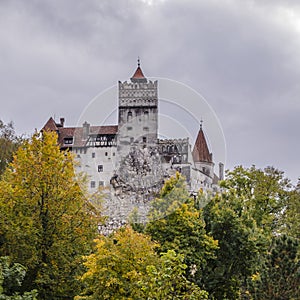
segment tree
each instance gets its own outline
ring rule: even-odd
[[[74,175],[72,154],[68,152],[61,152],[57,143],[57,134],[45,132],[41,135],[36,133],[30,141],[26,141],[17,151],[13,161],[6,170],[0,182],[0,253],[11,257],[12,261],[23,264],[28,269],[23,286],[26,290],[36,288],[39,292],[39,299],[71,299],[79,291],[80,285],[75,279],[82,271],[81,256],[90,253],[93,240],[97,232],[97,227],[99,220],[99,213],[89,202]]]
[[[202,290],[196,285],[186,279],[185,275],[187,266],[184,262],[184,256],[176,253],[174,250],[169,250],[165,253],[161,253],[160,262],[158,266],[151,265],[146,268],[147,273],[138,284],[141,286],[141,295],[140,299],[168,299],[172,300],[181,299],[190,299],[188,300],[204,299],[208,299],[208,293]]]
[[[263,170],[255,168],[255,165],[248,169],[238,165],[233,171],[227,172],[226,179],[221,183],[221,187],[225,189],[227,193],[230,193],[243,201],[243,209],[247,209],[255,220],[257,225],[271,234],[281,230],[282,229],[283,215],[289,199],[292,186],[290,180],[284,177],[284,172],[278,170],[273,167],[268,167]]]
[[[242,293],[247,292],[246,284],[249,277],[260,271],[262,262],[273,237],[287,229],[287,213],[293,197],[292,185],[288,179],[284,177],[284,173],[272,167],[268,167],[263,170],[254,167],[246,168],[240,166],[229,172],[225,180],[221,182],[222,192],[213,199],[204,209],[204,216],[207,233],[212,235],[219,243],[216,258],[209,261],[207,265],[204,287],[210,292],[210,296],[220,299],[228,298],[233,299],[241,297]]]
[[[21,137],[16,136],[14,128],[13,123],[11,122],[7,124],[0,120],[0,175],[3,173],[7,165],[12,161],[13,155],[13,154],[20,145],[22,141]]]
[[[183,263],[184,258],[183,255],[177,255],[174,250],[163,253],[160,257],[155,250],[159,245],[151,240],[149,236],[136,232],[129,226],[120,229],[111,236],[107,237],[101,235],[96,241],[96,249],[94,253],[86,257],[84,263],[87,268],[87,272],[81,278],[85,284],[86,288],[82,295],[75,297],[76,300],[111,299],[147,299],[151,300],[168,299],[207,299],[207,292],[201,291],[197,286],[187,280],[184,275],[187,266]]]
[[[152,207],[149,216],[150,220],[146,226],[145,232],[151,235],[152,239],[160,243],[161,247],[157,249],[159,253],[166,252],[169,250],[174,250],[179,254],[184,255],[184,263],[188,266],[186,273],[188,279],[201,285],[203,274],[202,272],[205,267],[207,260],[213,258],[219,243],[210,236],[206,234],[205,227],[205,223],[202,214],[202,210],[195,209],[194,200],[190,197],[182,177],[178,173],[176,176],[167,181],[162,190],[159,198],[155,199],[151,204]]]
[[[264,262],[260,271],[252,276],[252,293],[253,299],[266,300],[281,300],[300,299],[300,261],[297,252],[299,252],[299,240],[291,238],[283,234],[282,236],[274,237],[272,245],[269,251],[265,257]]]
[[[212,299],[239,299],[241,290],[245,285],[246,279],[257,271],[260,255],[266,249],[267,241],[262,230],[256,226],[256,222],[249,212],[243,209],[243,201],[234,195],[226,194],[218,195],[204,208],[204,217],[206,225],[206,230],[218,243],[219,247],[216,252],[216,257],[207,261],[206,269],[204,269],[203,286],[209,293]]]
[[[9,257],[0,257],[0,300],[36,300],[37,295],[37,291],[34,290],[30,292],[26,292],[22,295],[18,294],[18,289],[21,285],[26,273],[26,268],[20,264],[17,263],[11,264]]]
[[[300,239],[300,217],[299,219],[300,211],[300,190],[296,188],[296,189],[290,192],[290,195],[287,204],[287,206],[284,212],[283,224],[283,228],[282,232],[290,236],[295,238]]]
[[[110,237],[101,236],[95,240],[96,244],[96,249],[93,254],[86,257],[84,264],[88,270],[81,278],[84,283],[86,288],[83,294],[75,299],[127,299],[139,299],[138,297],[140,290],[138,283],[146,272],[147,265],[152,265],[157,266],[159,257],[154,250],[159,244],[151,241],[150,237],[140,233],[135,232],[128,226],[119,230]]]

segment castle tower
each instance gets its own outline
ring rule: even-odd
[[[157,81],[149,81],[144,75],[140,66],[140,62],[138,59],[138,66],[133,76],[131,77],[130,82],[119,82],[118,131],[118,154],[122,157],[121,158],[127,155],[132,147],[137,146],[153,146],[157,144],[158,126],[158,98]]]
[[[201,121],[200,127],[194,147],[192,153],[196,168],[206,175],[213,179],[214,175],[214,164],[212,158],[212,154],[209,150],[205,136],[202,127],[202,122],[204,121]]]

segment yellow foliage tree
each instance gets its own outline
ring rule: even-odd
[[[187,266],[183,263],[184,255],[176,255],[175,250],[169,251],[159,256],[155,250],[159,245],[151,240],[147,235],[135,232],[132,228],[128,226],[119,230],[110,237],[100,236],[96,241],[96,248],[94,253],[86,257],[85,265],[88,270],[82,277],[86,287],[84,293],[80,296],[75,297],[75,300],[89,300],[108,299],[113,300],[153,299],[207,299],[207,293],[196,286],[187,280],[184,275]]]
[[[158,257],[154,250],[159,245],[151,241],[150,237],[134,232],[131,227],[125,227],[116,232],[112,237],[101,236],[95,240],[96,244],[96,251],[86,258],[86,262],[84,264],[88,270],[81,278],[87,287],[83,296],[79,296],[75,298],[76,300],[83,299],[137,299],[139,291],[138,282],[146,272],[146,267],[153,264],[157,265],[158,261]]]
[[[79,283],[74,279],[83,271],[80,265],[81,257],[90,253],[93,240],[97,233],[97,225],[99,221],[99,211],[92,206],[85,196],[74,174],[72,153],[66,152],[61,152],[57,143],[57,134],[45,132],[41,134],[36,133],[30,141],[26,141],[19,149],[15,155],[13,161],[6,170],[0,182],[0,254],[10,256],[14,262],[22,263],[28,270],[24,283],[24,289],[29,290],[34,288],[39,291],[39,299],[71,299],[79,290]]]

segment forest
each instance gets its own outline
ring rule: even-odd
[[[105,220],[101,204],[104,196],[101,189],[91,196],[86,193],[84,176],[75,176],[73,168],[74,159],[71,152],[59,150],[56,133],[36,133],[30,138],[17,136],[11,123],[7,124],[0,122],[0,300],[45,300],[72,299],[76,300],[127,299],[219,299],[300,300],[300,262],[299,258],[300,220],[300,181],[295,187],[282,171],[270,166],[263,168],[238,166],[226,172],[225,180],[220,182],[220,192],[215,194],[199,191],[196,198],[188,194],[184,178],[178,173],[166,181],[160,192],[152,202],[147,224],[137,223],[138,215],[133,211],[124,227],[106,236],[99,233],[99,224],[104,224]]]

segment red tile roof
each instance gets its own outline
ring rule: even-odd
[[[211,163],[212,161],[212,153],[210,153],[208,148],[205,136],[203,131],[201,127],[200,129],[194,146],[193,153],[193,158],[195,162],[207,162]]]
[[[51,131],[56,131],[58,130],[57,125],[52,117],[50,117],[48,121],[46,123],[42,129],[42,130]]]
[[[52,117],[47,121],[47,122],[41,130],[56,131],[58,134],[58,142],[61,146],[62,147],[70,147],[68,146],[77,147],[84,147],[87,141],[83,139],[83,127],[64,127],[60,124],[57,124]],[[118,125],[110,125],[106,126],[90,126],[89,131],[89,135],[112,135],[117,134],[118,129]],[[70,144],[64,146],[64,139],[67,138],[72,138],[73,136],[73,144],[68,145]]]
[[[116,134],[118,130],[118,126],[116,125],[109,125],[105,126],[91,126],[90,129],[90,134]]]
[[[141,66],[138,66],[133,76],[132,75],[132,79],[141,79],[145,78],[145,77],[140,67]]]

